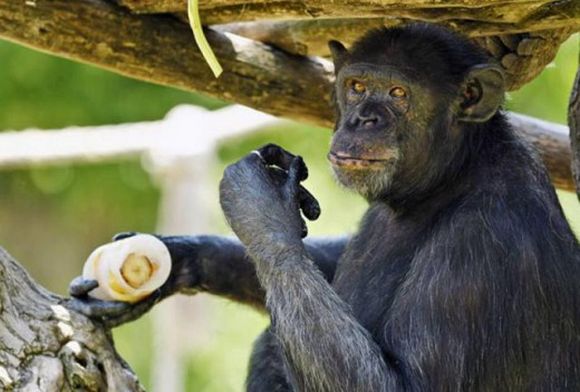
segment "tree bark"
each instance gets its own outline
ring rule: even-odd
[[[231,4],[202,9],[202,20],[208,25],[221,24],[233,22],[285,19],[340,18],[353,18],[353,13],[359,18],[384,18],[385,16],[401,18],[411,21],[423,21],[445,23],[461,32],[482,36],[573,27],[577,29],[580,23],[580,4],[574,0],[566,0],[548,3],[542,2],[521,2],[517,4],[494,1],[481,4],[475,0],[463,7],[450,5],[448,1],[443,4],[431,1],[427,4],[414,1],[398,2],[379,5],[374,1],[328,1],[316,1],[316,6],[306,5],[302,2],[293,1],[260,3],[248,2],[241,4]],[[183,4],[178,11],[185,11]]]
[[[143,391],[142,387],[128,365],[119,357],[114,348],[110,333],[84,316],[66,308],[67,300],[48,292],[36,284],[17,262],[12,259],[4,250],[0,248],[0,390],[5,391],[39,392],[60,391]]]
[[[349,47],[363,32],[374,28],[398,26],[409,21],[403,18],[353,18],[351,19],[324,19],[293,21],[268,21],[237,23],[215,26],[217,31],[228,32],[273,45],[293,54],[329,57],[328,41],[332,39],[341,41]],[[500,63],[505,70],[508,90],[516,90],[536,77],[555,57],[560,46],[574,31],[570,28],[490,36],[480,36],[475,32],[465,30],[461,32],[473,38],[474,42],[483,48]],[[441,22],[454,30],[458,30],[456,24]]]
[[[579,65],[574,84],[572,88],[570,99],[568,119],[570,135],[571,149],[571,165],[576,187],[576,193],[580,202],[580,52],[579,54]]]
[[[203,22],[209,25],[222,23],[247,21],[285,19],[338,18],[353,18],[353,12],[358,17],[403,17],[407,19],[437,22],[446,21],[462,22],[466,28],[479,31],[485,35],[522,32],[568,27],[580,23],[580,6],[576,0],[450,0],[435,2],[431,0],[407,0],[403,2],[399,0],[264,0],[200,0],[200,8]],[[186,2],[181,0],[116,0],[120,4],[138,13],[174,13],[186,11]]]
[[[0,2],[0,36],[42,50],[65,57],[91,63],[139,79],[201,93],[224,100],[237,102],[271,114],[328,127],[332,127],[334,114],[331,98],[333,76],[332,64],[324,59],[292,55],[275,47],[227,33],[207,29],[207,38],[224,68],[222,76],[216,80],[196,47],[189,26],[172,17],[155,15],[139,16],[112,4],[98,0],[35,0],[32,7],[30,2]],[[570,143],[551,131],[556,127],[548,123],[528,119],[518,123],[518,127],[531,132],[530,136],[542,152],[556,185],[568,190],[575,189],[570,169]],[[513,45],[519,52],[521,41],[503,37],[502,44],[508,47]],[[534,136],[539,128],[546,132],[545,136]],[[225,2],[218,0],[216,6]]]
[[[206,36],[224,69],[222,76],[216,80],[196,46],[189,26],[173,17],[161,15],[140,16],[107,2],[98,0],[35,0],[32,7],[25,1],[0,1],[0,37],[68,58],[94,64],[130,77],[201,93],[214,97],[243,104],[279,116],[288,116],[303,121],[329,124],[333,114],[329,106],[331,90],[332,66],[328,61],[291,55],[267,45],[233,35],[207,30]]]
[[[508,115],[512,127],[536,147],[550,174],[551,180],[555,187],[567,191],[574,191],[574,183],[570,166],[571,156],[571,151],[569,145],[568,136],[569,132],[566,126],[551,123],[520,114],[510,113]]]

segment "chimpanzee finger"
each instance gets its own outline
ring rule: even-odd
[[[311,220],[316,220],[320,214],[320,207],[318,202],[311,193],[299,184],[300,172],[303,161],[301,157],[297,155],[294,159],[289,168],[286,181],[290,194],[296,196],[300,207],[305,217]]]
[[[295,156],[295,155],[291,153],[279,146],[275,144],[270,143],[261,147],[257,151],[260,155],[265,163],[269,165],[274,165],[279,167],[287,171],[289,168],[291,163]]]
[[[260,155],[265,163],[269,165],[274,165],[279,167],[285,170],[289,170],[291,165],[293,161],[296,156],[281,147],[274,144],[268,144],[257,150]],[[304,162],[301,159],[299,175],[299,181],[305,181],[308,177],[308,170]]]
[[[160,290],[156,290],[145,299],[135,304],[131,305],[124,311],[118,315],[112,317],[107,315],[102,318],[102,322],[109,328],[115,327],[137,319],[147,312],[160,300],[161,296]]]
[[[318,219],[319,215],[320,217],[321,209],[319,203],[315,197],[305,188],[302,186],[300,186],[298,194],[300,208],[306,218],[312,221]]]
[[[81,276],[77,276],[79,277],[74,278],[69,285],[69,294],[74,297],[83,297],[87,295],[90,291],[98,287],[98,281],[91,279],[85,279]]]
[[[108,328],[112,328],[136,319],[140,317],[154,306],[161,298],[161,294],[160,290],[155,290],[150,296],[135,304],[117,301],[105,301],[92,298],[77,299],[73,298],[67,301],[65,306],[70,309],[91,318],[98,320]]]
[[[293,160],[288,171],[288,178],[286,184],[287,190],[291,197],[296,197],[301,209],[302,209],[301,199],[302,195],[306,195],[303,191],[307,192],[300,184],[300,175],[301,167],[304,165],[301,157],[297,155]],[[306,208],[303,212],[306,217],[306,213],[311,216],[314,215],[314,211],[309,208],[313,206],[310,202],[311,199],[306,196],[303,200],[309,200],[309,202],[303,204]],[[302,238],[306,237],[308,233],[306,222],[300,217],[302,228]],[[315,199],[312,197],[313,201]]]
[[[274,166],[268,166],[266,168],[270,176],[274,181],[277,186],[284,186],[287,180],[288,176],[287,172],[282,169],[279,168]]]
[[[131,304],[117,301],[105,301],[88,297],[82,299],[78,299],[73,297],[73,298],[67,301],[66,306],[72,310],[83,314],[88,317],[95,318],[109,317],[110,318],[119,316],[128,311],[132,306]]]
[[[308,233],[308,229],[305,221],[303,220],[305,219],[300,218],[301,220],[301,238],[303,238],[307,237]]]
[[[318,202],[312,194],[305,188],[301,185],[299,185],[298,190],[298,194],[297,196],[300,209],[303,213],[306,218],[310,220],[316,220],[320,215],[321,210]],[[288,173],[281,169],[276,167],[269,167],[268,170],[271,176],[278,184],[282,185],[288,182]]]
[[[127,238],[132,237],[138,234],[137,232],[122,232],[114,235],[112,239],[114,241],[118,241]]]
[[[287,184],[291,187],[297,192],[299,188],[300,184],[302,175],[302,168],[305,167],[303,160],[300,156],[293,157],[293,159],[288,169],[288,179]]]

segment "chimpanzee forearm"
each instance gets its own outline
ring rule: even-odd
[[[267,308],[271,315],[274,330],[281,344],[297,390],[312,391],[399,391],[403,389],[400,376],[392,366],[387,363],[379,347],[367,330],[363,328],[318,270],[305,252],[300,250],[277,249],[274,254],[270,249],[267,254],[252,253],[256,263],[257,274],[267,294]]]
[[[173,262],[172,273],[164,291],[169,295],[175,292],[188,293],[193,293],[201,291],[221,296],[262,309],[264,305],[264,292],[256,276],[255,265],[250,259],[243,245],[239,240],[234,238],[214,235],[202,235],[198,236],[179,236],[161,237],[163,241],[169,248]],[[309,238],[304,241],[306,251],[327,280],[331,281],[335,272],[336,264],[346,245],[347,237],[336,237],[332,238]]]

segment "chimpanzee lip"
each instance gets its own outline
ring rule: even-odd
[[[333,152],[329,152],[327,156],[328,159],[333,165],[343,167],[364,167],[383,166],[393,160],[393,157],[385,158],[370,158],[354,157],[345,155],[338,153]]]

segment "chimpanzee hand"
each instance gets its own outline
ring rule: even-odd
[[[79,276],[71,281],[69,288],[69,292],[71,296],[64,305],[68,308],[83,314],[92,319],[100,322],[109,329],[137,319],[150,310],[161,298],[161,293],[160,289],[156,290],[147,297],[136,303],[129,303],[117,301],[105,301],[89,297],[87,293],[98,286],[98,281],[85,279]]]
[[[189,288],[192,294],[192,288],[196,286],[199,276],[194,259],[196,254],[195,247],[190,244],[185,245],[176,237],[168,237],[156,236],[168,247],[172,260],[172,268],[168,280],[158,289],[145,298],[135,303],[130,303],[118,301],[108,301],[92,298],[87,294],[98,286],[98,281],[90,279],[85,279],[80,276],[72,280],[69,286],[69,292],[71,299],[67,300],[66,306],[104,324],[108,329],[135,320],[147,312],[158,302],[162,299],[177,292],[183,288]],[[113,239],[115,241],[130,237],[138,233],[130,232],[117,234]],[[181,268],[187,262],[187,269]]]
[[[251,252],[268,246],[285,247],[301,246],[301,239],[307,235],[306,225],[300,214],[300,209],[305,217],[311,220],[317,219],[321,211],[317,200],[299,183],[307,178],[308,171],[301,157],[295,156],[276,145],[269,144],[250,154],[226,169],[220,185],[220,202],[227,220],[235,233]]]

